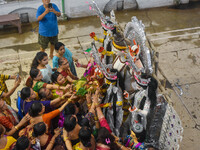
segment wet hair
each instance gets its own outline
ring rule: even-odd
[[[145,137],[149,137],[149,130],[152,120],[154,113],[154,109],[157,103],[157,97],[156,92],[158,85],[158,83],[156,79],[151,76],[146,74],[142,74],[142,76],[141,77],[146,79],[150,79],[150,81],[146,87],[142,86],[145,90],[148,86],[148,97],[150,101],[150,108],[146,117],[147,119],[146,130],[145,130],[141,133],[140,134],[136,134],[137,138],[138,136],[138,141],[140,142],[144,142],[145,140],[144,136]],[[142,99],[141,106],[144,107],[144,105],[145,101],[143,100],[145,97]]]
[[[31,88],[29,87],[24,87],[21,91],[21,99],[24,100],[25,100],[30,97],[31,93]]]
[[[84,126],[84,127],[81,128],[79,132],[79,138],[82,143],[85,147],[91,147],[92,143],[91,145],[91,133],[92,133],[89,127]]]
[[[110,83],[111,81],[112,83],[117,81],[118,80],[119,81],[119,85],[123,91],[125,89],[124,80],[124,79],[120,73],[117,69],[112,69],[114,68],[110,69],[110,72],[113,73],[117,73],[117,79],[109,79]]]
[[[152,108],[156,106],[157,98],[156,92],[158,85],[158,83],[156,79],[151,76],[150,78],[150,82],[148,84],[148,96],[151,102],[150,108]]]
[[[58,76],[61,74],[60,72],[56,71],[51,75],[51,79],[53,83],[56,83],[57,81]]]
[[[46,131],[46,126],[44,122],[40,122],[36,124],[33,126],[33,131],[32,135],[35,137],[37,137],[43,135]]]
[[[121,148],[119,147],[118,146],[115,142],[115,137],[112,135],[110,133],[105,127],[101,127],[98,131],[97,143],[99,143],[109,146],[111,150],[118,150]]]
[[[79,108],[80,107],[80,103],[79,102],[75,102],[75,105]]]
[[[46,95],[44,91],[45,88],[41,88],[38,92],[38,97],[39,95],[40,99],[42,99],[46,98]]]
[[[60,57],[58,60],[58,66],[61,66],[65,60],[68,60],[64,57]]]
[[[29,147],[30,143],[29,139],[27,138],[29,137],[27,137],[23,135],[24,136],[19,137],[17,140],[16,144],[14,148],[14,150],[25,150]]]
[[[67,132],[69,132],[73,130],[74,130],[75,127],[77,123],[76,118],[72,115],[67,115],[65,118],[64,123],[64,127]]]
[[[83,118],[80,123],[81,126],[86,126],[90,128],[90,123],[88,119],[87,118]]]
[[[58,51],[59,50],[61,46],[66,46],[61,42],[57,42],[55,45],[55,50]]]
[[[147,86],[141,85],[137,82],[137,84],[139,84],[143,89],[147,89],[148,86],[148,98],[150,99],[151,103],[150,108],[154,107],[156,104],[156,98],[157,100],[156,92],[158,85],[158,83],[156,79],[151,76],[147,74],[143,74],[142,73],[141,78],[146,79],[150,79],[150,81]]]
[[[125,78],[123,77],[122,76],[120,72],[116,69],[110,69],[110,72],[114,72],[113,73],[117,72],[117,78],[119,82],[119,86],[120,86],[123,92],[125,90],[125,86],[124,82]]]
[[[69,103],[69,105],[68,103],[64,109],[64,112],[65,116],[70,115],[74,115],[76,110],[75,107],[76,107],[74,103]]]
[[[42,103],[40,102],[34,102],[29,109],[29,114],[31,117],[35,117],[39,115],[39,114],[42,110]]]
[[[31,68],[30,73],[30,75],[32,79],[36,78],[40,71],[39,69]]]
[[[31,67],[32,68],[37,68],[38,64],[39,66],[39,61],[43,61],[42,60],[46,55],[47,57],[47,53],[43,52],[38,52],[32,62]]]

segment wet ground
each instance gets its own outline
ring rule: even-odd
[[[170,83],[171,87],[167,90],[174,104],[176,110],[180,116],[184,128],[183,139],[180,149],[184,150],[188,149],[193,150],[197,150],[199,149],[198,145],[200,137],[200,110],[200,42],[199,38],[200,32],[200,2],[196,2],[188,5],[177,7],[149,9],[145,10],[129,10],[116,12],[116,18],[121,27],[124,28],[125,24],[130,20],[132,16],[137,16],[138,19],[142,20],[146,28],[147,36],[154,45],[157,52],[159,52],[159,65],[165,75]],[[28,76],[31,62],[35,54],[39,51],[39,47],[37,43],[37,37],[38,26],[37,22],[32,24],[27,24],[22,26],[23,34],[17,34],[17,28],[15,28],[8,26],[0,30],[0,72],[6,74],[15,74],[19,73],[23,78],[22,83],[18,89],[19,91],[24,85],[25,81]],[[66,21],[59,21],[59,40],[62,42],[73,52],[74,56],[78,57],[80,62],[86,63],[86,57],[82,51],[90,47],[91,40],[89,36],[89,32],[96,32],[100,36],[104,37],[100,25],[99,17],[94,16],[80,19],[70,19]],[[8,88],[12,88],[13,81],[8,81]],[[159,73],[158,77],[163,81],[163,77]],[[79,75],[80,76],[83,70],[78,69]],[[13,94],[12,99],[16,98],[16,94]],[[181,91],[178,87],[182,89],[183,93],[181,95]],[[51,59],[49,64],[52,65]],[[48,49],[46,53],[50,53]],[[13,107],[15,104],[13,100]]]

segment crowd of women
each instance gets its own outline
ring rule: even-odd
[[[42,149],[72,149],[79,150],[96,149],[101,150],[106,149],[127,149],[129,148],[124,146],[120,138],[113,134],[102,111],[100,103],[105,92],[101,88],[105,86],[104,77],[96,79],[95,63],[92,57],[88,64],[80,64],[76,58],[72,57],[72,53],[65,47],[63,43],[59,42],[55,45],[56,52],[57,52],[53,59],[53,69],[48,63],[48,55],[44,52],[38,52],[32,62],[30,72],[30,76],[27,80],[26,84],[27,86],[21,89],[17,103],[18,110],[13,109],[11,106],[10,96],[20,84],[21,80],[21,76],[9,75],[1,75],[0,79],[1,83],[0,116],[0,149],[13,149],[18,150],[33,149],[37,150]],[[86,70],[83,77],[80,80],[77,76],[74,61],[77,67],[84,67]],[[14,87],[9,92],[4,81],[10,79],[15,79]],[[135,134],[132,132],[131,136],[136,140]]]

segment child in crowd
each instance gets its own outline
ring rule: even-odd
[[[30,71],[30,75],[32,79],[32,83],[31,85],[34,91],[37,92],[43,87],[43,88],[52,89],[60,89],[65,90],[69,88],[69,85],[65,86],[66,87],[56,85],[48,84],[42,81],[43,76],[42,75],[41,71],[37,69],[32,68]]]
[[[58,63],[58,59],[62,57],[64,57],[68,60],[70,68],[71,71],[74,76],[77,76],[76,70],[74,64],[74,62],[72,61],[78,62],[78,59],[73,57],[71,52],[70,50],[66,48],[64,44],[60,42],[57,42],[55,45],[55,49],[57,53],[56,54],[53,58],[53,68],[57,68],[59,67]]]
[[[60,57],[58,60],[59,69],[58,67],[57,71],[59,72],[66,78],[67,78],[68,81],[71,82],[69,81],[74,82],[71,80],[77,80],[78,79],[77,76],[73,75],[70,70],[69,65],[69,64],[68,60],[64,57]]]
[[[52,81],[54,84],[54,85],[61,86],[65,86],[69,83],[70,84],[62,74],[56,71],[56,72],[53,73],[51,77]],[[52,90],[53,98],[62,97],[66,91],[61,89],[54,89]],[[67,90],[67,92],[71,93],[72,91],[73,93],[72,88],[72,84]]]

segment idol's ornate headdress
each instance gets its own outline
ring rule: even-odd
[[[112,30],[110,31],[114,30],[116,24],[115,21],[115,16],[114,11],[111,11],[110,13],[110,17],[104,15],[101,11],[97,5],[94,0],[91,0],[91,3],[89,3],[90,9],[94,10],[98,17],[100,18],[102,27],[103,27],[103,29],[107,31],[108,30]]]
[[[112,68],[112,64],[108,64],[108,65],[102,63],[101,59],[100,59],[98,51],[94,42],[91,43],[92,49],[91,48],[92,55],[93,57],[95,62],[99,65],[99,69],[100,69],[107,79],[114,80],[116,79],[117,75],[117,73],[110,72],[110,71]]]
[[[140,58],[144,66],[145,72],[146,73],[151,74],[153,71],[152,66],[150,53],[149,49],[146,45],[146,37],[144,29],[145,28],[143,23],[140,21],[134,16],[131,21],[132,22],[128,22],[125,28],[124,33],[125,38],[127,38],[131,40],[133,42],[133,38],[135,40],[140,47]],[[133,44],[135,43],[131,43]]]

